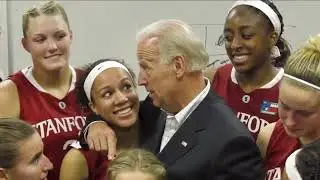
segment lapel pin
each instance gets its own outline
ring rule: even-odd
[[[185,148],[187,145],[188,144],[184,141],[182,141],[181,143]]]

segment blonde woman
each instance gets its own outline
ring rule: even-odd
[[[267,179],[272,179],[276,177],[280,177],[283,172],[284,165],[287,158],[291,153],[298,149],[303,145],[311,143],[320,137],[320,53],[320,36],[314,36],[305,45],[297,50],[290,56],[284,69],[285,73],[280,85],[279,102],[279,114],[280,120],[263,128],[258,137],[257,142],[263,156]]]
[[[110,164],[107,172],[108,180],[131,180],[135,179],[144,180],[166,180],[166,171],[163,165],[152,153],[145,150],[139,149],[129,149],[131,150],[126,150],[120,153]]]
[[[22,17],[23,36],[21,41],[24,48],[30,54],[32,61],[31,65],[12,75],[0,84],[0,117],[18,117],[36,127],[44,144],[44,154],[50,158],[54,165],[54,170],[49,172],[48,179],[53,180],[59,179],[59,171],[62,159],[66,152],[66,147],[78,137],[78,134],[85,122],[86,111],[82,110],[76,100],[75,85],[80,71],[70,66],[69,61],[70,49],[72,41],[72,33],[66,13],[63,7],[58,3],[54,1],[45,1],[38,5],[26,10]]]

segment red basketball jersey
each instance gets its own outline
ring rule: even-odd
[[[226,103],[235,113],[238,119],[243,123],[244,123],[255,139],[256,139],[260,129],[268,124],[276,121],[279,119],[278,114],[278,105],[279,87],[279,83],[284,73],[283,69],[280,69],[277,75],[270,82],[259,88],[249,93],[245,93],[238,84],[235,75],[235,70],[230,63],[217,69],[212,83],[212,87],[216,92],[219,95],[224,98]]]
[[[9,79],[13,81],[17,87],[19,96],[20,106],[20,119],[27,121],[37,129],[44,143],[44,153],[52,162],[54,166],[53,170],[49,172],[48,179],[51,180],[58,180],[60,170],[61,162],[66,152],[67,146],[76,140],[79,132],[85,124],[85,116],[87,112],[81,109],[76,100],[75,86],[76,78],[76,71],[72,68],[72,83],[68,93],[63,99],[59,99],[47,93],[35,80],[32,75],[32,67],[28,67],[10,76]]]
[[[267,149],[265,158],[264,163],[265,172],[266,172],[265,180],[280,180],[281,178],[282,171],[284,168],[286,160],[290,154],[301,147],[300,141],[296,138],[295,138],[288,136],[280,120],[276,122],[275,127],[271,135]]]
[[[107,155],[100,152],[92,151],[86,148],[82,148],[79,142],[76,142],[72,144],[71,147],[78,149],[84,156],[86,160],[89,174],[88,180],[107,180],[107,169],[110,161],[108,160]]]

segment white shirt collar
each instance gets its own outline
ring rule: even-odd
[[[191,102],[176,114],[174,115],[177,122],[179,122],[178,123],[180,127],[189,116],[198,106],[203,100],[206,97],[210,90],[211,84],[210,85],[210,80],[207,78],[205,78],[206,86]],[[168,113],[167,112],[168,116],[173,116],[173,114],[172,113]]]

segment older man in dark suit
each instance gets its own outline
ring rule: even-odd
[[[140,116],[143,129],[150,131],[142,131],[142,146],[156,154],[165,165],[168,173],[168,180],[258,180],[263,178],[262,161],[259,151],[253,139],[247,130],[224,103],[210,88],[210,81],[205,78],[202,71],[208,63],[208,54],[203,44],[192,31],[186,23],[178,20],[160,20],[145,27],[137,34],[137,56],[140,69],[138,79],[139,85],[144,86],[149,93],[149,100],[142,103],[140,107]]]
[[[178,20],[161,20],[147,26],[138,33],[137,55],[140,68],[138,83],[146,88],[154,106],[160,107],[161,111],[156,130],[143,146],[158,155],[159,159],[166,165],[169,180],[201,180],[205,179],[224,180],[228,179],[251,180],[261,179],[263,175],[261,157],[258,149],[246,128],[236,118],[220,97],[210,90],[210,81],[203,76],[202,71],[208,63],[208,55],[203,44],[195,35],[187,24]],[[143,119],[157,119],[147,112],[149,107],[144,108],[142,103],[140,114]]]

